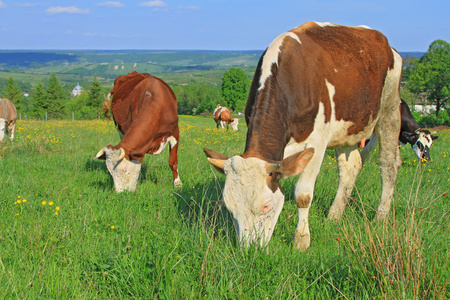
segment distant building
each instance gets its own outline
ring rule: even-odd
[[[74,96],[75,97],[80,95],[82,91],[82,87],[79,84],[78,82],[77,86],[75,86],[72,92],[72,96]]]

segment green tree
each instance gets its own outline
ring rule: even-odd
[[[222,78],[221,94],[223,98],[226,102],[228,107],[229,108],[234,111],[237,110],[243,110],[247,99],[250,85],[250,80],[243,70],[239,68],[232,68],[225,72]]]
[[[21,112],[22,106],[21,108],[21,103],[23,99],[22,91],[21,90],[12,77],[10,77],[7,81],[7,85],[4,89],[2,95],[2,97],[7,98],[14,104],[18,112]]]
[[[412,69],[409,78],[409,84],[408,88],[413,92],[420,95],[424,95],[431,104],[436,105],[436,116],[438,115],[440,110],[448,101],[450,94],[450,44],[442,40],[436,40],[431,43],[427,52],[420,60],[416,60],[412,62]]]
[[[101,86],[99,81],[97,80],[97,76],[95,75],[93,80],[89,88],[88,96],[87,98],[86,105],[95,108],[100,109],[103,103],[105,97]]]
[[[58,119],[63,117],[64,113],[65,99],[64,91],[59,82],[57,78],[55,73],[52,73],[47,83],[46,93],[46,97],[48,102],[47,113],[48,111],[48,118],[54,118]]]
[[[49,103],[48,104],[48,99],[46,98],[46,94],[44,86],[40,80],[32,93],[33,100],[32,104],[32,113],[33,117],[43,119],[45,113],[48,109]]]

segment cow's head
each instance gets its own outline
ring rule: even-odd
[[[0,140],[1,142],[4,138],[7,130],[7,120],[6,120],[2,118],[0,118]]]
[[[238,126],[239,120],[238,118],[234,118],[234,119],[230,124],[232,128],[234,131],[238,131]]]
[[[402,138],[411,144],[413,151],[419,160],[423,160],[427,161],[430,160],[430,155],[429,151],[433,141],[439,137],[434,135],[428,130],[419,129],[414,132],[415,133],[401,132]]]
[[[130,161],[125,158],[125,152],[123,148],[117,149],[113,149],[109,147],[103,147],[93,159],[102,159],[106,160],[106,164],[107,168],[111,175],[112,175],[116,191],[119,193],[126,190],[131,191],[135,191],[136,186],[139,179],[141,164],[134,160]]]
[[[285,178],[299,174],[305,167],[314,154],[314,149],[310,148],[286,158],[280,162],[268,162],[254,157],[244,158],[241,156],[236,156],[229,158],[219,153],[204,148],[204,150],[209,162],[218,170],[226,175],[225,185],[223,192],[223,200],[227,208],[232,215],[235,228],[238,238],[241,244],[248,246],[252,243],[259,242],[261,246],[267,244],[271,237],[278,218],[284,204],[284,195],[279,182],[280,178]]]

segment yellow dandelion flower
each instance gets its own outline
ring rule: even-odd
[[[109,228],[114,229],[115,229],[115,226],[113,225]]]
[[[58,212],[60,209],[60,207],[56,206],[55,208]]]
[[[46,201],[42,201],[41,203],[42,205],[46,205]]]
[[[19,196],[18,194],[17,198],[21,198],[20,194]]]
[[[58,212],[55,212],[55,215],[58,215]]]
[[[23,204],[24,203],[28,201],[25,199],[22,200]]]
[[[20,204],[22,201],[20,200],[15,201]]]
[[[50,207],[51,206],[53,205],[53,202],[50,202],[48,203]]]

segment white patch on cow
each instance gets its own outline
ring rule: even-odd
[[[323,28],[326,27],[340,27],[341,25],[329,22],[315,22],[317,25]]]
[[[165,148],[169,142],[171,146],[171,147],[175,146],[177,143],[176,139],[172,136],[171,136],[165,140],[163,139],[160,145],[160,146],[157,151],[156,151],[151,154],[157,155],[161,154],[165,149]]]
[[[262,90],[268,77],[272,76],[271,69],[273,64],[278,64],[278,56],[281,51],[280,51],[283,41],[286,37],[290,37],[295,40],[300,44],[301,44],[299,37],[295,33],[291,32],[285,32],[274,39],[267,49],[265,54],[263,60],[261,68],[260,85],[258,91]]]
[[[430,149],[432,144],[432,139],[430,134],[425,134],[424,132],[420,132],[419,135],[419,136],[415,144],[413,145],[412,146],[413,151],[418,158],[420,159],[423,157],[424,151],[425,153],[425,147],[429,147],[427,148]],[[423,146],[424,147],[422,150],[418,145],[419,141]]]
[[[364,25],[358,25],[360,26],[356,26],[358,27],[366,29],[373,29],[369,27],[370,26]]]
[[[6,127],[6,120],[2,118],[0,118],[0,140],[1,142],[4,138],[6,133],[7,128]]]
[[[180,188],[182,187],[182,183],[179,177],[180,176],[177,176],[174,181],[174,183],[173,183],[175,188]],[[178,170],[177,168],[177,172],[178,174]]]

